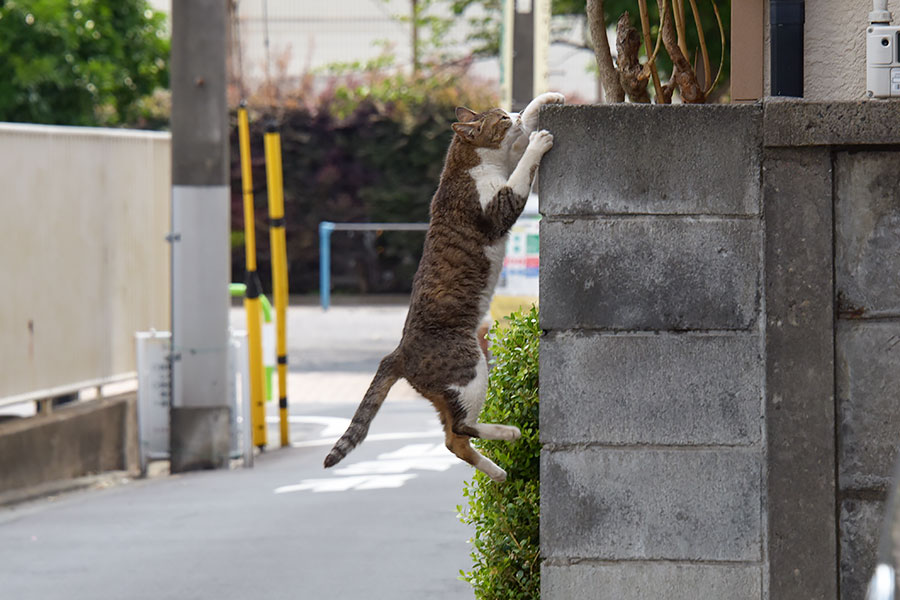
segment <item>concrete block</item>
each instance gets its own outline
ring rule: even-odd
[[[900,151],[882,151],[878,152],[841,152],[836,155],[834,212],[835,218],[835,269],[840,313],[855,316],[900,316],[900,214]]]
[[[841,504],[840,523],[840,560],[841,600],[859,600],[865,597],[866,588],[877,561],[877,553],[878,541],[881,533],[884,502],[876,500],[845,499]]]
[[[769,592],[772,599],[836,599],[838,592],[835,477],[833,286],[831,153],[827,148],[802,149],[767,149],[764,161],[764,210],[765,218],[766,396]]]
[[[836,384],[839,414],[839,480],[841,489],[870,489],[882,491],[887,488],[900,442],[900,343],[900,321],[838,321],[836,341]]]
[[[546,600],[723,600],[761,600],[762,573],[760,566],[743,564],[722,564],[708,565],[697,563],[637,562],[607,563],[584,562],[570,565],[543,565],[541,577],[541,599]]]
[[[759,171],[761,148],[761,108],[757,105],[713,105],[691,106],[618,104],[587,106],[548,106],[541,111],[540,126],[554,133],[554,149],[543,158],[539,180],[541,212],[546,215],[666,214],[749,215],[759,214]]]
[[[136,426],[128,421],[135,418],[133,409],[136,399],[131,395],[74,404],[55,410],[52,414],[0,424],[0,493],[110,471],[136,469],[137,465],[133,453],[136,446]]]
[[[541,220],[541,325],[546,329],[665,330],[715,329],[744,330],[753,327],[758,315],[761,241],[759,221],[744,219],[652,218],[648,217],[568,221],[548,219]]]
[[[655,448],[637,449],[617,449],[589,447],[542,452],[541,475],[541,513],[540,534],[542,555],[549,559],[585,558],[616,560],[757,561],[761,559],[761,488],[762,468],[760,451],[733,448],[684,450]]]
[[[221,468],[228,465],[230,446],[230,409],[227,405],[216,407],[172,407],[171,412],[171,471],[175,473],[193,470]]]
[[[769,99],[764,103],[763,136],[765,145],[770,147],[781,146],[811,146],[900,144],[900,114],[892,102],[868,101],[844,102],[812,102],[795,99]]]
[[[745,333],[681,334],[580,334],[569,332],[553,332],[541,340],[540,365],[542,442],[553,444],[597,443],[613,445],[628,444],[695,445],[749,445],[759,443],[761,436],[763,367],[759,336]]]

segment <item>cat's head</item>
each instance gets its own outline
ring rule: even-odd
[[[477,113],[467,108],[459,107],[455,110],[458,122],[452,124],[452,128],[462,141],[476,147],[500,149],[512,145],[523,133],[521,126],[521,120],[518,114],[511,114],[499,108],[491,109],[482,113]]]

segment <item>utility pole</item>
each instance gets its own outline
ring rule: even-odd
[[[227,466],[228,461],[231,419],[228,392],[228,291],[230,258],[229,237],[229,145],[226,94],[226,58],[227,4],[222,0],[179,0],[172,3],[172,234],[172,402],[170,422],[171,471],[175,472]]]
[[[501,39],[501,83],[504,109],[519,111],[524,108],[532,98],[547,90],[549,38],[550,34],[550,0],[504,0]]]
[[[534,33],[533,0],[516,0],[513,28],[512,98],[512,108],[517,111],[521,110],[531,101],[534,86],[533,82],[534,54]]]

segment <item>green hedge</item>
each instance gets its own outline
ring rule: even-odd
[[[478,440],[475,445],[487,456],[508,472],[508,481],[498,485],[481,472],[475,472],[473,479],[465,485],[464,494],[468,499],[468,508],[459,507],[461,519],[475,528],[472,553],[473,565],[471,572],[460,572],[463,579],[471,583],[479,600],[532,600],[540,597],[539,523],[540,505],[539,465],[540,461],[538,380],[538,359],[540,332],[537,309],[532,306],[531,311],[511,314],[507,323],[494,329],[493,359],[487,400],[480,420],[484,422],[517,425],[523,436],[516,442]]]

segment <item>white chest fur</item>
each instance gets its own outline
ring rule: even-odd
[[[469,171],[475,183],[481,207],[484,211],[499,189],[508,184],[509,173],[514,165],[509,165],[511,157],[509,148],[492,149],[480,148],[478,152],[481,162]],[[508,235],[504,236],[493,244],[483,247],[490,266],[485,288],[481,292],[481,297],[479,301],[480,310],[483,315],[488,313],[490,303],[502,269],[505,254]]]
[[[505,166],[483,161],[477,166],[472,168],[469,172],[475,183],[479,201],[482,210],[485,210],[491,200],[499,189],[506,184],[508,175],[506,172]]]

